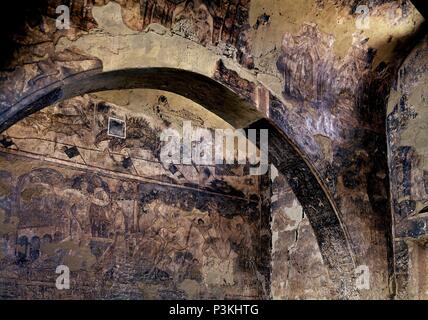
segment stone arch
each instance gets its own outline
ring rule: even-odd
[[[342,223],[340,214],[328,190],[314,167],[276,118],[267,116],[273,105],[282,103],[262,86],[256,86],[252,83],[240,78],[234,71],[227,70],[220,59],[213,78],[195,72],[179,69],[161,67],[155,68],[134,68],[103,72],[94,70],[78,73],[64,78],[27,95],[0,115],[0,133],[21,119],[56,102],[88,93],[107,90],[140,88],[155,89],[173,92],[194,101],[217,115],[236,128],[260,128],[269,129],[269,159],[287,179],[309,219],[317,239],[321,253],[341,298],[355,297],[357,293],[354,287],[353,274],[355,266],[354,256],[346,229]]]

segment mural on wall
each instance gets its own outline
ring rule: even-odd
[[[115,90],[113,94],[101,93],[79,97],[62,102],[52,107],[32,115],[8,130],[3,138],[4,142],[13,139],[14,145],[9,148],[38,154],[50,155],[54,158],[77,166],[83,165],[149,179],[198,188],[202,185],[206,190],[216,191],[217,186],[223,186],[221,192],[244,197],[255,197],[257,192],[258,177],[248,175],[242,180],[243,175],[248,174],[248,167],[232,165],[222,166],[209,165],[205,166],[195,165],[168,165],[161,162],[159,157],[161,145],[160,136],[163,129],[172,127],[181,132],[184,121],[191,121],[194,127],[217,128],[230,128],[230,126],[214,115],[204,116],[199,106],[191,101],[173,94],[156,91],[130,90],[125,93]],[[121,139],[107,134],[109,118],[121,119],[126,121],[126,139]],[[118,107],[113,103],[106,102],[104,98],[110,98],[124,105]],[[137,99],[147,99],[148,103],[142,105]],[[124,108],[132,108],[133,113],[126,112]],[[132,103],[126,99],[133,97]],[[227,186],[234,183],[234,187]]]
[[[269,296],[270,250],[260,242],[261,234],[269,234],[269,219],[261,220],[258,176],[245,176],[244,165],[231,165],[227,168],[191,165],[164,166],[159,160],[160,132],[167,125],[178,127],[187,116],[198,125],[227,125],[186,99],[165,92],[139,90],[126,92],[115,92],[75,98],[50,107],[29,117],[7,130],[2,137],[1,166],[0,230],[1,234],[0,266],[1,298],[136,298],[140,299],[201,298],[260,298]],[[60,291],[55,289],[55,267],[65,265],[71,269],[71,290]],[[107,135],[108,117],[122,118],[126,123],[126,140]],[[128,104],[126,109],[100,98],[102,97]],[[147,103],[142,105],[142,96]]]
[[[257,204],[252,205],[245,201],[227,201],[221,196],[205,195],[193,190],[177,190],[148,183],[114,179],[91,173],[52,167],[38,161],[15,157],[11,172],[17,166],[34,168],[19,176],[11,178],[11,192],[2,196],[2,258],[0,264],[1,298],[53,298],[65,295],[75,298],[162,298],[259,298],[266,294],[257,272],[257,256],[255,251],[258,231],[257,220],[259,216]],[[64,293],[54,289],[57,265],[65,265],[71,269],[71,290]],[[2,154],[2,167],[7,169],[10,156]],[[26,283],[39,288],[34,293],[27,289]],[[8,175],[7,170],[3,170],[1,175]]]
[[[387,298],[396,294],[393,286],[394,270],[389,216],[388,181],[384,118],[386,99],[392,78],[411,44],[418,36],[423,19],[409,1],[372,1],[370,8],[371,29],[357,29],[355,6],[349,1],[323,0],[306,1],[282,0],[186,1],[182,0],[112,1],[105,0],[83,1],[48,1],[47,7],[31,11],[21,28],[11,35],[7,59],[2,59],[0,71],[0,118],[10,123],[14,120],[9,112],[20,103],[25,104],[28,96],[50,92],[51,97],[62,97],[61,89],[50,90],[61,82],[84,78],[86,74],[126,68],[164,66],[194,71],[223,82],[226,87],[243,94],[299,147],[328,189],[349,234],[351,251],[355,253],[357,265],[366,263],[374,275],[371,291],[366,293],[368,298]],[[205,117],[182,111],[166,112],[172,104],[159,96],[149,109],[155,111],[151,118],[133,115],[126,118],[130,136],[124,141],[109,137],[105,130],[110,114],[120,118],[125,115],[93,96],[86,96],[74,99],[76,107],[65,102],[53,114],[39,113],[23,126],[17,126],[0,139],[0,143],[11,154],[21,154],[56,165],[71,166],[77,170],[88,167],[95,172],[146,182],[157,182],[207,191],[263,203],[254,186],[260,183],[244,176],[245,167],[162,167],[157,158],[159,146],[153,138],[161,128],[173,122],[175,117],[188,119],[205,127]],[[391,172],[402,175],[404,200],[401,193],[393,205],[402,217],[413,216],[411,212],[425,213],[427,204],[421,195],[410,197],[414,189],[409,181],[415,176],[421,182],[427,174],[414,170],[418,165],[419,151],[406,142],[393,153],[403,167]],[[71,30],[57,30],[55,9],[60,3],[70,6],[72,25]],[[417,117],[404,97],[403,104],[409,117]],[[420,232],[421,228],[401,229],[409,235]],[[4,172],[4,179],[11,179],[11,173]],[[38,102],[30,107],[37,110]],[[268,224],[263,219],[262,229]]]
[[[87,95],[62,102],[29,116],[6,131],[0,140],[0,239],[0,294],[2,298],[117,298],[122,299],[259,298],[304,298],[334,296],[335,292],[329,281],[314,234],[298,202],[282,175],[247,176],[248,169],[245,165],[203,166],[188,165],[164,166],[158,159],[160,130],[169,126],[179,129],[183,120],[191,120],[195,126],[228,128],[227,124],[188,100],[170,93],[153,90],[120,90]],[[71,289],[62,291],[55,289],[55,267],[64,264],[71,268]],[[126,121],[126,139],[115,138],[107,134],[109,116]],[[287,222],[290,216],[302,222],[297,225]]]
[[[391,182],[391,200],[394,223],[395,261],[395,268],[397,283],[397,293],[400,298],[427,299],[426,264],[427,266],[426,236],[428,193],[428,148],[427,131],[428,105],[427,101],[428,97],[427,85],[428,79],[428,40],[426,36],[421,42],[410,54],[399,70],[395,84],[390,94],[388,106],[387,126],[388,130],[389,163]]]
[[[26,25],[19,32],[19,36],[14,35],[10,40],[12,46],[18,46],[17,52],[5,52],[1,62],[7,68],[0,68],[1,81],[0,88],[4,93],[0,98],[0,111],[7,109],[11,102],[17,102],[26,95],[16,93],[28,91],[33,86],[43,87],[74,74],[100,72],[103,68],[103,63],[99,58],[87,54],[75,47],[62,50],[55,49],[59,39],[63,37],[75,41],[88,32],[97,31],[98,23],[94,18],[92,9],[103,6],[111,2],[107,0],[83,1],[62,1],[52,0],[46,2],[45,6],[33,10],[31,17],[26,17],[34,22]],[[249,9],[250,1],[246,0],[221,1],[187,0],[180,1],[164,0],[146,0],[142,1],[111,1],[121,6],[123,23],[131,30],[138,31],[145,31],[153,25],[161,25],[176,35],[195,42],[204,46],[209,46],[249,68],[254,68],[254,60],[249,51],[248,32],[250,28],[249,21]],[[56,29],[57,14],[56,9],[60,4],[68,7],[70,12],[71,29]],[[7,86],[16,86],[15,94],[8,94]],[[23,76],[24,82],[17,84],[16,79]],[[32,56],[32,48],[37,51],[36,57]],[[10,66],[17,67],[14,71],[10,70]]]

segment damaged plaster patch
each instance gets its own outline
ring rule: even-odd
[[[202,274],[204,278],[204,282],[208,285],[234,285],[234,264],[233,260],[223,260],[219,258],[214,256],[206,257],[204,255],[203,259]],[[233,259],[236,258],[236,253],[229,257]]]
[[[101,7],[95,7],[92,9],[92,13],[99,26],[98,30],[99,29],[106,33],[114,35],[123,35],[136,34],[138,33],[127,27],[123,22],[121,10],[121,6],[114,2],[110,2],[106,5]]]
[[[277,181],[273,186],[273,192],[277,196],[277,200],[272,208],[272,262],[271,285],[271,297],[274,299],[307,299],[334,298],[335,296],[332,283],[325,265],[324,264],[314,233],[307,217],[304,216],[302,208],[290,189],[283,176],[280,174]]]
[[[286,228],[283,230],[288,231],[296,229],[302,220],[303,218],[303,209],[298,202],[297,199],[294,199],[292,204],[291,207],[287,207],[285,210],[285,214],[289,221]]]
[[[279,173],[277,169],[274,165],[271,165],[270,176],[271,182],[273,183],[277,177],[278,177]]]
[[[134,89],[132,90],[115,90],[93,93],[91,96],[111,102],[115,104],[122,109],[137,114],[142,117],[149,117],[152,122],[155,121],[155,125],[160,127],[166,121],[176,129],[181,129],[184,121],[191,121],[194,126],[210,128],[229,129],[233,127],[227,123],[217,115],[209,111],[198,104],[182,96],[172,93],[159,90],[145,89]]]
[[[329,138],[322,135],[316,135],[314,136],[315,140],[320,147],[325,159],[331,163],[333,162],[333,153],[332,142]]]
[[[221,58],[227,67],[237,72],[243,78],[252,81],[256,81],[256,76],[250,71],[239,66],[237,62],[224,57],[218,49],[205,47],[195,42],[174,34],[159,24],[152,24],[143,32],[137,32],[130,29],[125,25],[122,19],[120,5],[111,2],[105,6],[93,8],[93,14],[98,26],[97,30],[92,30],[87,34],[82,36],[76,40],[72,41],[64,37],[59,40],[55,48],[56,52],[61,52],[71,47],[75,47],[91,55],[99,58],[103,63],[103,72],[128,68],[163,67],[178,68],[195,72],[211,77],[215,71],[217,62]]]

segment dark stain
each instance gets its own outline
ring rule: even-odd
[[[428,206],[426,206],[418,212],[421,214],[422,213],[428,213]]]
[[[111,107],[107,103],[102,101],[103,102],[98,102],[97,105],[96,110],[99,112],[104,113],[108,113],[106,112],[110,111]]]
[[[377,50],[373,48],[369,48],[367,52],[366,59],[368,65],[371,65],[377,52]]]
[[[168,168],[169,171],[174,175],[178,170],[178,169],[174,164],[170,164]]]
[[[268,15],[265,13],[264,13],[258,17],[256,22],[254,26],[252,27],[256,30],[258,29],[260,25],[265,25],[269,23],[270,19],[270,15]]]
[[[7,148],[13,145],[14,145],[14,143],[11,138],[7,137],[3,137],[0,141],[0,144],[5,148]]]
[[[123,159],[122,164],[123,168],[128,169],[132,167],[133,163],[131,158],[129,157],[127,157]]]
[[[402,195],[409,196],[411,195],[412,179],[411,175],[412,171],[412,160],[414,157],[413,147],[407,146],[403,146],[398,148],[398,157],[400,169],[399,171],[401,179],[399,177],[399,183],[400,187],[399,187],[402,191]]]
[[[75,157],[79,155],[80,155],[78,148],[75,146],[71,147],[64,147],[64,152],[70,159]]]
[[[228,183],[223,180],[215,179],[210,184],[212,190],[221,190],[221,191],[226,193],[227,194],[239,197],[245,197],[243,193],[229,185]]]

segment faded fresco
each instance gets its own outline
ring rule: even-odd
[[[4,193],[4,229],[7,234],[19,224],[17,197],[18,180],[33,170],[51,168],[63,176],[68,186],[72,177],[87,172],[90,177],[98,176],[109,188],[89,197],[106,204],[113,197],[119,182],[128,181],[139,205],[142,184],[223,198],[214,211],[220,217],[239,216],[252,231],[245,240],[251,249],[246,254],[258,252],[254,272],[247,277],[238,262],[233,274],[252,283],[250,290],[242,284],[229,286],[245,297],[302,298],[315,297],[353,299],[396,299],[426,296],[424,273],[428,265],[425,237],[427,202],[425,153],[426,57],[426,13],[411,0],[375,0],[367,4],[369,27],[361,27],[360,1],[326,0],[48,0],[44,6],[27,10],[4,38],[0,62],[0,124],[3,158],[16,159],[17,169],[1,167]],[[165,166],[158,161],[160,147],[156,138],[161,130],[169,126],[179,128],[184,118],[201,127],[224,127],[239,122],[243,128],[259,123],[272,125],[277,139],[270,151],[282,176],[275,182],[266,176],[255,178],[247,175],[248,166]],[[199,111],[194,105],[164,92],[147,94],[119,92],[82,94],[106,89],[147,87],[174,91],[188,97],[197,96],[200,104],[222,116],[223,120]],[[130,69],[143,72],[168,69],[175,82],[155,77],[142,82],[118,77]],[[127,139],[111,138],[106,129],[110,115],[127,122]],[[366,265],[371,275],[370,290],[355,289],[355,269]],[[71,28],[56,28],[56,8],[60,3],[70,8]],[[104,79],[105,74],[116,75],[104,82],[91,83],[91,79]],[[4,256],[16,239],[4,245]],[[207,209],[196,204],[195,208],[204,213]],[[239,258],[243,252],[232,246]],[[16,13],[22,4],[15,0]],[[215,90],[220,82],[224,91]],[[232,109],[238,99],[242,104]],[[212,296],[221,297],[207,288]],[[164,270],[173,278],[173,271]],[[225,280],[225,287],[234,281]]]
[[[312,299],[338,299],[337,294],[332,283],[327,269],[324,263],[313,231],[308,219],[288,184],[283,176],[273,174],[271,203],[272,225],[272,272],[271,287],[272,297],[279,300]]]
[[[41,298],[162,299],[221,298],[256,299],[270,296],[269,245],[265,249],[261,244],[261,233],[269,228],[269,218],[262,227],[259,193],[259,180],[257,176],[245,176],[243,166],[215,167],[184,166],[164,167],[158,158],[160,145],[159,132],[165,124],[178,126],[183,119],[193,119],[196,125],[228,125],[208,114],[201,118],[201,108],[187,100],[168,93],[146,91],[134,93],[130,92],[105,93],[103,97],[128,106],[128,110],[94,96],[79,97],[48,108],[22,121],[3,134],[0,160],[1,164],[0,233],[1,238],[0,263],[0,298]],[[108,115],[125,119],[127,139],[111,137],[106,132]],[[67,265],[71,271],[71,289],[62,291],[55,289],[55,270],[58,265]],[[130,111],[143,96],[147,104],[140,107],[145,116]],[[176,106],[164,107],[169,103]],[[180,119],[180,112],[186,113]]]
[[[428,298],[428,283],[426,276],[428,261],[428,256],[426,239],[427,229],[428,195],[428,129],[427,125],[428,115],[428,85],[428,40],[426,36],[421,42],[410,54],[399,70],[396,81],[389,98],[387,123],[388,127],[389,161],[391,181],[391,197],[394,225],[395,271],[397,275],[397,290],[400,298],[423,299]]]

